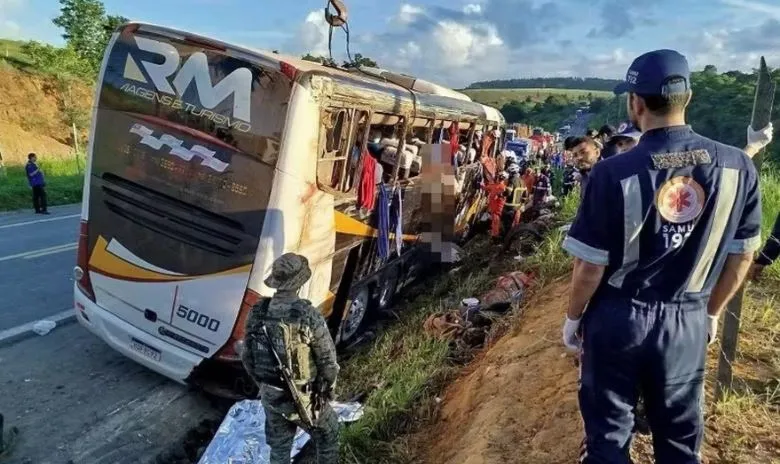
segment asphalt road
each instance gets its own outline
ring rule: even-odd
[[[32,213],[14,213],[0,215],[0,302],[0,331],[56,314],[73,307],[72,296],[72,270],[75,265],[80,206],[67,206],[51,209],[52,215],[43,216]]]
[[[570,135],[575,136],[581,136],[585,134],[588,128],[588,124],[590,120],[594,115],[590,113],[586,113],[575,119],[574,123],[571,126]]]
[[[0,414],[4,414],[6,427],[13,425],[20,428],[20,438],[10,457],[2,460],[3,464],[102,464],[145,463],[180,440],[186,432],[204,419],[218,419],[218,412],[204,397],[166,379],[127,359],[76,323],[58,327],[45,336],[34,336],[0,348]],[[0,332],[61,313],[72,308],[72,269],[74,265],[80,208],[76,205],[51,209],[51,216],[17,213],[0,215]]]

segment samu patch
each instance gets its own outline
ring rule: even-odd
[[[696,219],[702,211],[706,200],[704,190],[693,178],[685,176],[677,176],[665,182],[658,191],[656,198],[656,208],[661,216],[666,220],[675,224],[682,224]]]
[[[655,154],[651,155],[654,168],[658,170],[680,168],[704,164],[709,164],[712,162],[711,157],[708,151],[703,149],[689,151],[665,153],[661,154]]]

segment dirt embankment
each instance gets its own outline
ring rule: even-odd
[[[73,151],[73,138],[70,118],[75,115],[80,121],[79,126],[86,126],[89,118],[93,95],[93,87],[77,82],[65,84],[53,77],[39,75],[17,70],[8,66],[0,65],[0,151],[6,164],[14,164],[25,161],[27,153],[32,151],[44,154],[48,157],[59,157],[70,156]],[[82,141],[88,129],[87,127],[78,127]]]
[[[560,340],[560,329],[569,294],[567,277],[539,291],[529,303],[514,328],[470,365],[460,377],[445,390],[436,423],[410,440],[417,461],[429,464],[570,464],[576,462],[584,431],[577,401],[577,384],[578,372],[573,355],[566,353]],[[750,287],[742,315],[743,323],[740,338],[740,359],[735,369],[736,393],[721,402],[713,403],[714,380],[719,352],[711,348],[708,358],[705,411],[705,440],[702,450],[702,464],[780,464],[780,436],[777,432],[780,415],[778,408],[777,337],[780,327],[776,313],[777,291]],[[636,435],[631,452],[635,464],[652,464],[652,436]]]
[[[493,464],[519,462],[526,464],[568,464],[576,462],[583,431],[576,395],[578,373],[573,356],[566,353],[559,339],[560,322],[568,300],[567,279],[555,283],[529,304],[519,325],[487,351],[483,358],[473,364],[464,375],[446,390],[437,424],[415,440],[420,450],[419,461],[431,464]]]

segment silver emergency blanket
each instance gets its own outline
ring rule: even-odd
[[[266,444],[265,435],[265,414],[263,406],[259,400],[243,400],[232,406],[200,460],[197,464],[268,464],[270,456],[270,447]],[[359,420],[363,413],[363,406],[359,403],[346,403],[332,402],[331,406],[338,416],[340,422],[353,422]],[[311,437],[299,427],[295,436],[291,455],[291,459],[300,452],[303,447]]]

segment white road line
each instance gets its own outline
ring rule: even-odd
[[[33,321],[22,325],[8,329],[0,331],[0,344],[4,341],[18,336],[23,333],[31,331],[33,327],[38,321]],[[63,321],[71,317],[75,316],[75,309],[69,309],[51,316],[45,317],[40,320],[47,320],[55,322],[58,326]]]
[[[0,229],[12,228],[13,227],[18,227],[26,225],[55,221],[80,217],[82,214],[73,214],[71,215],[59,216],[51,218],[41,219],[23,222],[4,225],[0,225]]]
[[[66,244],[42,249],[29,251],[13,255],[2,257],[0,257],[0,262],[21,258],[28,259],[35,258],[61,252],[72,250],[77,248],[77,242]]]

